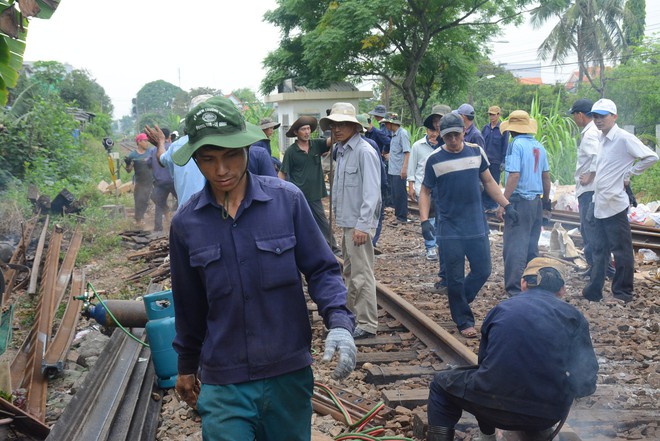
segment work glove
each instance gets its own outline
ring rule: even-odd
[[[588,223],[593,224],[595,223],[595,219],[594,212],[595,206],[594,202],[590,202],[588,206],[587,211],[585,217],[585,219]]]
[[[552,203],[551,199],[542,199],[542,207],[544,211],[552,212]]]
[[[626,192],[629,199],[629,205],[635,207],[637,207],[638,204],[635,196],[629,184],[628,184],[624,186]]]
[[[517,225],[519,221],[519,216],[518,212],[514,208],[513,204],[509,203],[505,208],[504,206],[505,215],[504,213],[505,219],[506,219],[510,221],[512,225]]]
[[[430,241],[434,240],[435,236],[434,227],[429,220],[426,220],[421,223],[422,230],[422,234],[425,240]]]
[[[325,348],[323,361],[329,361],[333,358],[335,351],[339,351],[339,359],[336,367],[332,375],[333,379],[340,380],[345,378],[354,370],[356,363],[356,355],[357,351],[352,334],[347,330],[343,328],[334,328],[329,331],[325,341]]]

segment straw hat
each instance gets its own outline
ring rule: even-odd
[[[536,134],[538,126],[536,120],[532,119],[526,111],[522,110],[514,110],[509,116],[508,120],[501,123],[500,130],[503,132],[508,130],[509,131],[526,134]]]

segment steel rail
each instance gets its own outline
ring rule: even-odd
[[[33,262],[32,272],[29,285],[27,291],[29,295],[34,295],[36,292],[42,256],[45,244],[46,238],[49,222],[49,215],[47,215],[44,224],[38,243]]]
[[[54,338],[48,347],[44,358],[42,362],[42,372],[44,376],[51,377],[61,372],[64,368],[64,360],[74,337],[80,311],[83,303],[74,299],[75,296],[82,295],[85,285],[85,279],[83,270],[75,269],[73,274],[71,287],[66,309]]]
[[[378,305],[384,309],[425,344],[428,348],[433,350],[447,367],[478,364],[478,356],[470,349],[422,312],[391,289],[377,282],[376,284]],[[569,425],[564,423],[559,434],[559,441],[580,441],[580,437]],[[342,266],[344,260],[337,258]]]
[[[37,223],[37,219],[36,217],[29,221],[28,221],[26,226],[22,224],[22,231],[21,238],[11,258],[9,263],[13,265],[18,265],[26,262],[26,253],[27,245],[29,244],[32,233]],[[7,300],[10,299],[13,291],[17,272],[16,268],[10,266],[8,272],[4,275],[5,285],[5,290],[4,294],[0,294],[0,307],[2,307]],[[29,272],[27,276],[31,276]]]
[[[88,374],[77,392],[56,423],[52,428],[47,440],[56,441],[64,440],[71,441],[90,441],[111,440],[107,437],[111,432],[114,419],[123,399],[129,384],[131,375],[142,349],[142,345],[122,332],[115,331],[93,367]],[[144,334],[143,330],[134,333],[140,337]]]
[[[56,294],[58,268],[63,232],[62,227],[55,226],[49,242],[44,278],[40,286],[41,293],[35,321],[36,336],[31,354],[26,367],[27,375],[27,411],[41,421],[45,421],[45,410],[47,394],[47,379],[43,376],[41,363],[46,351],[51,336]]]

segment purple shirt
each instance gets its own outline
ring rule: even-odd
[[[173,184],[173,179],[167,167],[162,166],[158,160],[157,151],[157,147],[151,147],[149,150],[150,155],[148,159],[148,164],[152,171],[154,183],[156,185]],[[166,151],[170,144],[166,142],[165,147]]]
[[[223,210],[216,202],[208,183],[202,191],[193,195],[172,219],[170,235],[171,276],[175,310],[176,335],[173,345],[178,354],[178,371],[182,374],[199,373],[202,382],[210,384],[231,384],[279,376],[311,365],[311,330],[301,276],[305,277],[309,293],[328,329],[340,327],[353,332],[354,318],[346,306],[346,290],[338,263],[316,223],[302,193],[294,184],[275,178],[247,173],[248,186],[235,218],[223,216]]]

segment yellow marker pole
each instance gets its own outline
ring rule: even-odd
[[[117,199],[118,197],[118,192],[116,175],[114,162],[111,156],[108,156],[108,163],[111,176],[115,190],[115,195]]]

